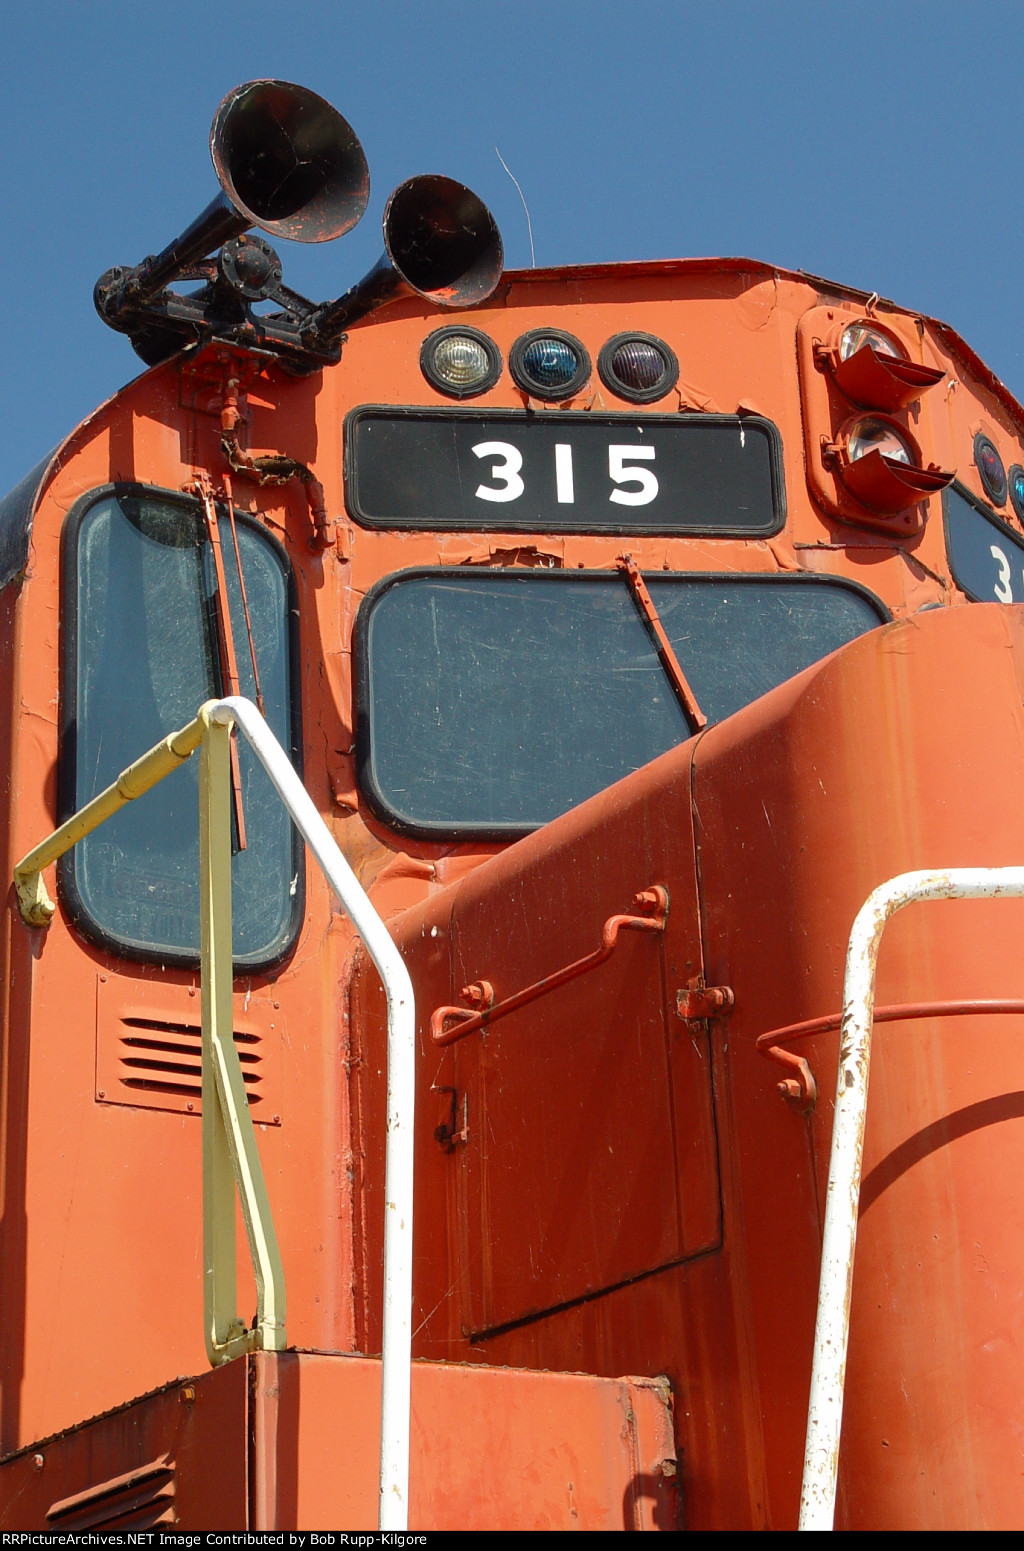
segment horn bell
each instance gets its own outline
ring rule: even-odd
[[[420,175],[401,183],[387,201],[383,219],[385,250],[375,267],[337,300],[324,304],[303,327],[303,336],[314,349],[331,348],[350,323],[399,296],[417,294],[440,308],[470,307],[486,300],[495,290],[503,268],[503,248],[498,227],[488,208],[468,187],[441,175]]]
[[[408,179],[397,187],[390,196],[384,214],[384,239],[388,258],[406,285],[436,305],[447,307],[473,306],[492,295],[503,269],[503,250],[499,230],[488,208],[468,187],[441,175],[423,175]]]
[[[346,120],[328,102],[306,88],[278,80],[255,80],[235,88],[220,102],[211,127],[210,145],[214,168],[226,196],[249,223],[275,236],[305,243],[329,241],[351,230],[364,213],[369,195],[369,171],[360,141]]]

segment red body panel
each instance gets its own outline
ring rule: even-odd
[[[417,1313],[421,1354],[568,1368],[585,1352],[595,1370],[667,1372],[678,1395],[689,1512],[711,1511],[718,1525],[792,1522],[799,1491],[838,1034],[803,1043],[822,1093],[814,1116],[795,1114],[775,1092],[781,1072],[754,1049],[760,1033],[840,1008],[845,945],[859,904],[884,879],[915,867],[993,865],[1024,850],[1024,820],[1005,797],[1024,777],[1024,726],[1019,693],[1024,644],[1019,614],[995,609],[933,614],[874,633],[503,853],[423,907],[391,922],[413,974],[421,1009]],[[1019,1451],[1006,1443],[1006,1407],[1021,1376],[1010,1331],[1020,1262],[1016,1170],[1022,1146],[1020,1017],[913,1020],[880,1030],[873,1069],[842,1463],[850,1527],[1006,1527],[1014,1521]],[[1024,905],[1003,899],[918,906],[893,923],[882,953],[878,1003],[1013,995],[1020,988],[1016,946]],[[665,938],[636,939],[593,973],[446,1051],[430,1043],[428,1010],[464,982],[486,977],[502,997],[580,953],[638,885],[666,884],[672,901]],[[734,1012],[707,1025],[678,1019],[675,994],[699,974],[735,991]],[[364,1075],[379,1064],[383,1028],[358,975],[354,1008]],[[453,1085],[467,1137],[444,1149],[431,1136]],[[962,704],[973,695],[977,723],[969,742],[950,737]]]
[[[323,1354],[290,1352],[238,1360],[188,1383],[181,1382],[15,1456],[0,1466],[3,1495],[0,1528],[78,1532],[137,1532],[173,1525],[176,1531],[247,1530],[363,1531],[376,1529],[380,1363]],[[417,1364],[413,1371],[410,1514],[418,1528],[434,1530],[637,1530],[674,1528],[677,1521],[674,1439],[665,1383]]]

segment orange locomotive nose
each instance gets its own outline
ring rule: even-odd
[[[803,1522],[848,1529],[1009,1528],[1021,1519],[1016,1417],[1021,1020],[1020,902],[1006,880],[1021,860],[1024,411],[948,327],[850,289],[743,259],[504,272],[498,227],[472,191],[436,174],[408,180],[387,203],[382,260],[336,301],[299,297],[262,232],[317,242],[350,229],[365,207],[369,174],[355,134],[329,104],[288,82],[251,82],[228,94],[213,123],[218,199],[158,256],[101,277],[96,305],[149,365],[0,505],[0,684],[10,907],[4,940],[3,1252],[0,1256],[0,1524],[5,1530],[670,1529],[791,1529]],[[874,991],[843,998],[851,929],[914,873],[947,878],[982,871],[993,895],[910,904],[885,926]],[[830,1148],[851,1090],[865,1126],[839,1173]],[[845,1200],[842,1255],[821,1251],[837,1195]],[[823,1349],[848,1352],[845,1391],[822,1376]]]

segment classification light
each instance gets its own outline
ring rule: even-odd
[[[610,391],[633,402],[649,402],[662,397],[674,386],[678,376],[678,361],[669,346],[656,337],[640,333],[616,335],[606,343],[599,354],[598,369],[603,382]]]
[[[501,357],[498,348],[489,337],[477,330],[459,326],[450,326],[434,331],[425,341],[421,351],[420,364],[426,378],[437,390],[451,397],[464,398],[483,393],[497,382],[501,371]]]
[[[1010,469],[1007,477],[1009,496],[1013,510],[1020,522],[1024,523],[1024,468],[1019,464],[1013,464]]]
[[[974,439],[974,459],[985,493],[995,506],[1002,506],[1006,502],[1008,490],[1007,477],[1002,458],[992,441],[982,432],[978,432]]]
[[[532,396],[553,401],[566,399],[577,393],[589,379],[591,367],[590,359],[583,345],[572,336],[559,330],[535,330],[520,337],[512,347],[509,360],[510,371],[517,385]]]

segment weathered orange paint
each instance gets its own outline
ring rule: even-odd
[[[566,568],[612,569],[622,536],[367,531],[346,515],[342,426],[362,404],[445,405],[419,372],[420,346],[439,318],[418,300],[397,301],[351,328],[340,365],[303,381],[256,361],[240,399],[247,452],[283,452],[309,466],[322,485],[335,543],[318,550],[303,488],[261,489],[234,476],[234,500],[284,542],[298,583],[305,783],[408,958],[420,1025],[415,1300],[416,1355],[440,1365],[432,1427],[414,1433],[413,1527],[505,1525],[513,1502],[544,1525],[554,1497],[525,1489],[526,1460],[544,1414],[574,1433],[594,1487],[586,1523],[622,1511],[623,1493],[651,1467],[607,1465],[598,1386],[565,1374],[667,1376],[672,1388],[683,1510],[688,1528],[795,1527],[837,1037],[803,1042],[822,1096],[809,1119],[785,1106],[755,1040],[766,1031],[838,1010],[845,940],[859,904],[881,880],[911,867],[1005,865],[1024,851],[1024,630],[1018,609],[967,604],[950,577],[937,496],[923,505],[918,532],[864,526],[819,457],[843,407],[814,364],[816,329],[868,316],[864,295],[750,261],[699,261],[506,274],[493,300],[464,316],[507,350],[526,329],[553,325],[578,335],[595,360],[605,339],[628,328],[663,337],[681,358],[679,388],[636,413],[757,411],[780,427],[787,524],[773,539],[628,536],[640,571],[813,572],[862,581],[895,619],[517,844],[407,839],[366,810],[354,769],[353,623],[362,597],[379,578],[410,566],[530,564],[540,552]],[[195,1017],[195,975],[131,963],[82,941],[61,909],[47,931],[24,927],[10,894],[4,932],[0,1450],[9,1455],[57,1433],[62,1486],[36,1493],[24,1451],[0,1467],[4,1525],[135,1467],[110,1422],[95,1464],[82,1464],[82,1422],[186,1374],[203,1375],[199,1108],[111,1100],[118,1018],[153,1006],[183,1023]],[[872,1088],[843,1448],[841,1523],[846,1528],[1000,1528],[1020,1522],[1019,1349],[1023,1022],[1014,1016],[898,1024],[880,1030]],[[283,967],[236,984],[237,1010],[281,1041],[273,1107],[257,1129],[288,1280],[290,1353],[280,1403],[296,1415],[278,1465],[297,1494],[278,1522],[312,1529],[343,1510],[329,1483],[359,1454],[351,1527],[370,1522],[375,1404],[365,1377],[353,1418],[338,1356],[379,1350],[383,1111],[383,1000],[374,974],[315,870],[308,870],[304,929]],[[9,784],[6,871],[55,824],[62,523],[79,496],[120,479],[178,490],[203,473],[222,480],[221,413],[238,354],[211,347],[144,373],[68,437],[41,487],[27,572],[0,595],[0,758]],[[893,924],[882,955],[879,1002],[1018,995],[1022,907],[1004,902],[914,907]],[[878,315],[917,360],[947,374],[904,413],[923,454],[984,499],[971,445],[982,428],[1009,464],[1024,460],[1024,412],[947,327],[879,302]],[[625,933],[607,963],[447,1049],[430,1041],[429,1014],[484,978],[500,1000],[594,950],[605,920],[657,883],[672,901],[664,935]],[[707,1023],[679,1018],[676,993],[705,984],[733,988],[735,1010]],[[181,1400],[147,1400],[147,1459],[177,1446]],[[487,1438],[494,1474],[451,1487],[451,1459]],[[526,410],[507,373],[471,406]],[[570,407],[626,410],[595,376]],[[239,1383],[240,1365],[193,1381],[201,1397]],[[228,1456],[212,1446],[196,1457],[197,1492]],[[459,1135],[441,1146],[434,1130],[452,1118],[452,1088]],[[661,1499],[643,1527],[669,1527]]]
[[[139,1532],[174,1524],[176,1531],[245,1530],[366,1531],[376,1529],[380,1361],[293,1351],[281,1355],[260,1353],[163,1389],[5,1460],[0,1531],[21,1530]],[[675,1443],[665,1381],[597,1378],[445,1364],[416,1364],[413,1368],[410,1503],[412,1522],[439,1530],[653,1530],[674,1528],[678,1518]]]

